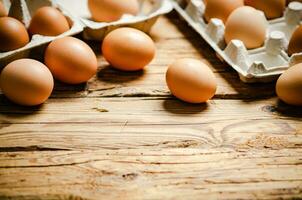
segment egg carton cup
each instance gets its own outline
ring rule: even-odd
[[[170,12],[173,8],[170,0],[139,0],[139,11],[138,15],[133,16],[133,15],[126,14],[121,17],[121,19],[113,22],[97,22],[92,20],[90,12],[88,6],[87,0],[77,0],[77,3],[73,3],[69,0],[57,0],[58,5],[64,10],[66,10],[73,14],[82,22],[84,26],[84,30],[83,35],[85,39],[92,40],[103,40],[103,39],[107,33],[115,29],[123,26],[132,27],[148,33],[158,18],[158,17],[162,15]]]
[[[18,49],[6,52],[0,52],[0,69],[6,65],[14,60],[27,57],[39,58],[43,57],[43,51],[48,43],[56,39],[61,37],[74,35],[83,31],[83,25],[71,14],[67,11],[59,8],[55,1],[49,0],[14,0],[12,4],[10,0],[1,0],[6,10],[9,10],[9,16],[17,19],[23,23],[27,29],[30,23],[31,18],[36,10],[41,7],[46,6],[51,6],[59,9],[62,13],[67,19],[70,26],[70,30],[58,36],[43,36],[38,34],[32,35],[28,44]]]
[[[248,50],[241,40],[233,40],[228,44],[225,43],[224,37],[225,27],[223,22],[219,19],[215,18],[211,19],[209,23],[206,23],[203,18],[205,6],[202,0],[178,0],[173,2],[174,8],[184,19],[215,51],[218,58],[227,63],[238,72],[240,79],[244,82],[250,83],[253,82],[270,82],[274,80],[287,69],[291,66],[302,61],[302,53],[298,53],[289,57],[287,51],[288,43],[293,32],[298,25],[301,24],[302,14],[302,4],[298,2],[293,2],[288,5],[283,17],[268,21],[268,26],[265,43],[262,47]]]

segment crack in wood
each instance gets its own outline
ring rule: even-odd
[[[33,145],[35,146],[27,146],[23,147],[19,146],[15,147],[0,147],[0,152],[26,152],[43,151],[70,151],[70,149],[62,148],[45,147],[41,146]]]

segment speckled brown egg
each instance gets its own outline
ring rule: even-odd
[[[248,49],[256,48],[260,47],[264,44],[266,37],[266,32],[268,25],[267,21],[264,15],[259,11],[251,7],[247,6],[243,6],[238,8],[232,12],[227,21],[225,27],[225,40],[227,44],[234,39],[241,40]]]
[[[72,37],[64,37],[52,41],[46,49],[44,59],[45,63],[52,73],[55,78],[63,82],[71,84],[77,84],[85,82],[89,80],[92,76],[96,74],[97,70],[97,59],[92,49],[84,42],[76,38]]]
[[[58,9],[51,7],[45,6],[47,7],[42,7],[37,10],[32,17],[29,27],[29,32],[32,34],[38,34],[46,36],[56,36],[61,34],[69,30],[70,28],[68,22],[66,18]]]
[[[228,17],[235,9],[239,7],[244,6],[244,1],[242,0],[207,0],[206,2],[206,6],[204,16],[207,22],[208,21],[209,22],[211,18],[216,18],[220,19],[225,23]]]
[[[179,59],[170,65],[166,73],[166,80],[168,87],[173,95],[182,100],[186,102],[193,103],[203,103],[207,101],[212,98],[215,94],[217,86],[216,78],[214,74],[207,65],[200,61],[195,59]]]
[[[7,11],[4,6],[2,2],[0,2],[0,17],[3,17],[8,15]]]
[[[292,105],[298,106],[302,106],[302,63],[301,63],[291,67],[280,76],[277,82],[276,87],[276,92],[279,98],[286,103]]]
[[[286,6],[286,0],[245,0],[245,4],[253,7],[264,12],[265,16],[269,19],[273,19],[275,18],[282,17]]]
[[[302,25],[301,25],[297,27],[291,37],[288,47],[288,53],[290,56],[295,53],[299,53],[302,52]]]
[[[21,105],[30,106],[38,105],[46,101],[50,95],[53,89],[54,84],[52,75],[48,68],[42,63],[35,60],[29,59],[20,59],[12,62],[5,67],[2,72],[0,76],[0,86],[2,91],[7,98],[16,103]]]
[[[128,14],[136,15],[139,11],[139,4],[137,0],[88,0],[88,6],[93,20],[101,22],[110,22],[118,20],[123,16],[121,15]]]
[[[22,47],[26,45],[29,41],[29,36],[24,25],[22,23],[15,19],[10,17],[0,17],[0,51],[9,51],[17,49]]]
[[[126,71],[134,71],[143,69],[147,65],[151,62],[155,55],[155,45],[152,39],[148,35],[143,32],[133,28],[119,28],[109,33],[105,38],[102,44],[102,49],[103,55],[108,62],[115,68]]]

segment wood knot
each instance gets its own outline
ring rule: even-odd
[[[138,174],[136,173],[127,173],[129,174],[124,174],[122,175],[123,179],[128,180],[126,181],[131,181],[137,178]]]

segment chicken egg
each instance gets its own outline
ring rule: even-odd
[[[139,4],[137,0],[88,0],[88,7],[91,13],[92,19],[96,21],[103,22],[110,22],[118,20],[123,16],[121,15],[128,14],[137,15],[139,11]]]
[[[29,31],[32,35],[34,34],[38,34],[46,36],[56,36],[61,34],[69,30],[70,29],[69,24],[65,16],[57,9],[52,7],[46,6],[38,9],[34,14],[31,20],[29,27]]]
[[[295,53],[299,53],[302,52],[302,25],[298,26],[297,28],[292,35],[288,46],[288,53],[290,56]]]
[[[0,17],[8,16],[6,15],[8,14],[2,2],[0,2]]]
[[[292,105],[298,106],[302,106],[302,63],[295,65],[291,67],[280,76],[276,84],[276,92],[279,98],[286,103]]]
[[[286,0],[245,0],[245,5],[247,5],[255,8],[264,12],[266,18],[271,19],[282,17],[286,6]]]
[[[136,29],[130,28],[119,28],[109,33],[105,38],[102,45],[102,50],[104,58],[115,68],[126,71],[134,71],[143,69],[147,65],[151,62],[154,57],[155,53],[155,45],[152,39],[148,35],[143,32]]]
[[[0,76],[0,86],[5,96],[12,101],[18,104],[26,106],[33,106],[38,105],[46,101],[49,97],[53,89],[54,83],[52,75],[48,68],[42,63],[35,60],[29,59],[20,59],[12,62],[5,67],[2,72]]]
[[[206,21],[210,21],[211,18],[216,18],[220,19],[225,23],[228,17],[232,12],[234,10],[239,7],[244,6],[244,1],[242,0],[207,0],[206,3],[205,11],[204,16],[206,20]]]
[[[84,42],[76,38],[72,37],[65,37],[54,40],[50,43],[46,49],[44,59],[45,63],[52,73],[55,78],[63,82],[71,84],[77,84],[85,82],[89,80],[92,76],[96,74],[97,70],[97,59],[92,49]]]
[[[227,20],[225,27],[225,40],[227,44],[232,40],[235,39],[241,40],[248,49],[257,48],[263,45],[266,38],[266,32],[268,25],[268,23],[264,15],[259,11],[251,7],[247,6],[242,6],[244,7],[240,7],[233,11]]]
[[[171,64],[168,69],[166,73],[166,80],[168,87],[173,95],[182,100],[186,102],[193,103],[203,103],[207,101],[212,98],[215,94],[217,86],[216,78],[214,74],[207,65],[200,61],[195,59],[180,59]]]
[[[29,36],[24,25],[22,23],[15,19],[10,17],[0,17],[0,40],[1,38],[0,47],[0,51],[9,51],[17,49],[22,47],[26,45],[29,41]]]

